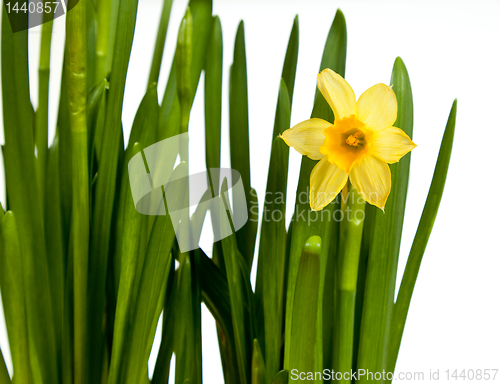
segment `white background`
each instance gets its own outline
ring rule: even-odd
[[[500,61],[500,2],[481,1],[289,1],[214,0],[214,13],[220,16],[224,37],[223,151],[222,166],[229,166],[228,135],[227,78],[237,26],[244,19],[249,79],[250,142],[252,182],[262,200],[265,190],[274,115],[283,60],[294,16],[299,14],[300,34],[299,56],[292,114],[292,125],[309,118],[313,103],[316,77],[326,37],[337,8],[343,11],[347,21],[348,39],[346,78],[358,96],[366,89],[379,82],[389,83],[393,62],[398,55],[402,57],[409,71],[414,97],[414,141],[419,145],[412,153],[411,174],[401,252],[399,279],[403,269],[426,197],[444,128],[453,99],[458,97],[458,112],[454,148],[446,187],[438,216],[426,252],[413,298],[397,367],[398,372],[427,372],[441,370],[440,382],[445,382],[445,370],[500,368],[500,336],[499,283],[500,253],[497,240],[500,233],[498,194],[499,159]],[[161,8],[160,0],[140,0],[138,19],[124,102],[123,124],[127,136],[137,108],[145,91]],[[210,383],[223,383],[214,324],[208,311],[203,310],[203,360],[204,381]],[[203,98],[200,92],[194,102],[190,130],[192,156],[199,157],[198,170],[204,170]],[[175,35],[188,1],[176,1],[172,10],[159,89],[161,99],[175,46]],[[53,74],[60,74],[64,36],[64,18],[55,22],[53,50]],[[34,28],[30,33],[30,74],[36,80],[40,31]],[[300,156],[293,149],[290,156],[289,196],[294,196],[300,165]],[[51,133],[55,128],[60,79],[53,77],[51,81]],[[5,202],[5,189],[2,164],[0,174],[0,201]],[[7,338],[3,329],[0,344],[6,356]],[[36,95],[38,85],[33,80],[32,95]],[[292,217],[292,201],[286,215]]]

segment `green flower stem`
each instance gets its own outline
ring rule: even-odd
[[[350,372],[352,367],[356,294],[359,260],[365,212],[365,203],[349,182],[342,192],[342,207],[343,217],[340,226],[340,239],[338,261],[337,284],[338,296],[336,312],[336,324],[334,332],[334,343],[333,366],[336,372]],[[350,383],[350,380],[341,379],[341,383]]]
[[[67,15],[67,42],[66,46],[68,61],[68,70],[67,74],[69,113],[71,133],[72,165],[72,192],[73,196],[72,215],[72,228],[74,296],[74,379],[76,384],[86,383],[87,367],[87,289],[89,238],[89,181],[87,131],[87,61],[86,52],[87,37],[86,24],[86,1],[80,1]]]

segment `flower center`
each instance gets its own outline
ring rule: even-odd
[[[353,147],[361,147],[363,146],[365,141],[365,137],[363,133],[360,131],[357,132],[349,135],[345,141],[347,144]]]
[[[357,119],[355,115],[336,120],[334,124],[324,130],[325,140],[323,144],[319,149],[320,153],[328,157],[328,161],[346,172],[350,172],[352,166],[361,162],[362,158],[369,153],[370,146],[371,132],[361,121]]]

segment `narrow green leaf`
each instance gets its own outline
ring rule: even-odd
[[[132,156],[134,144],[140,142],[142,147],[146,148],[157,141],[159,111],[158,98],[156,85],[152,85],[148,89],[137,111],[132,127],[129,139],[129,143],[124,155],[123,167],[119,172],[121,173],[119,194],[115,233],[116,249],[114,257],[114,280],[116,292],[118,292],[118,286],[120,275],[120,267],[123,242],[124,222],[124,218],[127,193],[130,191],[130,183],[128,169],[128,164]],[[148,220],[147,232],[144,234],[148,239],[155,216],[151,216]]]
[[[338,267],[337,269],[337,257],[339,249],[340,229],[340,222],[334,221],[331,226],[331,231],[329,235],[330,239],[330,247],[326,264],[326,268],[325,275],[326,275],[323,292],[323,315],[322,319],[323,333],[323,364],[326,369],[332,367],[335,344],[334,337],[334,333],[336,329],[335,320],[335,310],[338,299],[338,292],[336,288]],[[338,216],[340,209],[340,205],[336,204],[333,213]]]
[[[249,131],[248,104],[247,75],[247,70],[245,46],[244,25],[242,20],[238,27],[235,42],[233,63],[230,68],[229,87],[229,113],[230,147],[231,167],[240,173],[247,198],[247,204],[250,205],[250,189],[251,185],[250,174]],[[251,269],[255,245],[255,236],[251,228],[251,222],[247,222],[247,224],[236,233],[238,248]]]
[[[114,49],[114,43],[117,17],[118,13],[119,0],[100,0],[95,2],[95,22],[96,26],[95,45],[95,69],[94,76],[96,80],[105,79],[109,80],[113,53]],[[106,105],[106,97],[101,102],[100,111],[97,118],[95,131],[93,136],[96,139],[89,142],[94,149],[96,159],[100,157],[103,141]]]
[[[203,253],[201,249],[196,249],[191,252],[191,257],[195,266],[194,276],[196,285],[193,288],[195,300],[193,307],[196,322],[195,325],[196,357],[196,368],[198,373],[197,384],[202,384],[203,368],[202,359],[202,293],[201,276],[204,272],[201,266],[201,260]]]
[[[113,54],[113,43],[110,35],[112,30],[116,29],[117,5],[119,4],[117,0],[100,0],[96,2],[96,54],[95,58],[96,62],[95,67],[95,78],[98,79],[106,78],[108,74],[106,70],[106,62],[110,53]]]
[[[284,132],[290,125],[291,106],[298,54],[298,15],[294,21],[289,40],[282,72],[273,132],[273,141],[266,194],[266,196],[271,195],[271,202],[264,201],[264,207],[263,226],[261,230],[260,246],[256,285],[257,320],[260,324],[257,328],[258,337],[265,347],[265,352],[267,368],[266,378],[268,382],[278,369],[280,365],[284,306],[286,287],[286,231],[284,226],[289,148],[275,143],[276,137]],[[263,250],[276,250],[277,259],[263,256]],[[269,290],[276,293],[277,296],[268,301],[262,291],[267,292]],[[277,267],[270,272],[265,264],[268,260]],[[264,226],[269,223],[272,228],[270,233]],[[273,219],[272,214],[280,214],[278,220]],[[250,211],[259,206],[255,204],[250,207]],[[277,238],[269,233],[280,234]],[[278,169],[273,165],[277,162],[279,164]],[[266,283],[265,285],[263,275],[266,275]],[[271,288],[276,283],[276,289]],[[272,308],[266,311],[265,307]],[[275,305],[271,302],[275,299]],[[280,152],[279,156],[275,152]],[[265,316],[269,320],[264,320]]]
[[[320,262],[322,243],[321,238],[317,236],[312,236],[307,241],[303,249],[300,259],[296,282],[292,288],[295,292],[292,318],[291,323],[291,333],[290,344],[285,346],[288,351],[290,358],[290,367],[292,367],[300,372],[315,372],[316,336],[317,319],[319,300]]]
[[[91,363],[90,368],[90,382],[97,382],[101,379],[102,355],[104,339],[101,335],[105,298],[105,286],[110,245],[110,235],[115,194],[117,171],[123,139],[121,124],[121,118],[125,83],[135,26],[137,12],[138,0],[124,0],[119,3],[118,20],[119,32],[116,37],[112,59],[112,66],[113,76],[110,80],[110,88],[106,106],[105,127],[102,142],[102,149],[99,160],[99,176],[96,184],[93,214],[89,264],[89,286],[88,297],[92,300],[91,304],[92,312],[89,316],[88,334],[93,336],[88,339]]]
[[[311,211],[308,199],[310,173],[317,162],[303,156],[296,196],[296,203],[293,221],[293,235],[291,239],[288,272],[285,335],[285,345],[290,342],[291,333],[291,322],[294,304],[295,291],[291,287],[295,287],[302,247],[310,236],[317,235],[322,238],[321,257],[321,266],[318,312],[317,318],[318,322],[316,340],[316,370],[323,370],[323,338],[322,329],[323,297],[329,251],[330,246],[337,246],[331,242],[333,238],[331,234],[337,224],[333,216],[338,209],[338,203],[330,204],[320,212]],[[320,69],[329,68],[343,76],[345,72],[345,68],[347,37],[345,19],[342,12],[338,10],[333,21],[325,46]],[[333,123],[333,113],[321,94],[317,91],[313,110],[311,116],[324,119]],[[284,369],[291,369],[289,350],[285,348]]]
[[[61,361],[62,367],[62,382],[65,384],[73,383],[74,377],[73,369],[74,365],[73,360],[74,351],[73,342],[73,299],[72,295],[73,279],[72,273],[67,272],[72,271],[73,259],[70,254],[70,235],[71,219],[72,197],[72,162],[71,137],[68,94],[66,80],[68,69],[68,62],[67,55],[65,54],[62,68],[61,95],[59,105],[56,134],[53,146],[57,145],[57,165],[59,197],[60,201],[61,233],[63,250],[65,257],[63,273],[66,278],[63,284],[64,290],[60,291],[63,297],[62,310],[62,317],[61,336],[62,344],[61,353],[62,357]],[[51,200],[51,194],[48,192],[46,198],[54,203],[55,201]],[[51,168],[50,172],[54,172],[57,167]],[[47,187],[52,185],[47,181]],[[54,211],[55,216],[57,211]]]
[[[113,384],[121,383],[125,380],[125,376],[121,376],[126,367],[124,359],[126,352],[126,345],[130,342],[129,335],[130,329],[132,325],[131,321],[134,307],[133,300],[135,296],[134,287],[136,279],[141,278],[136,273],[140,270],[139,263],[141,248],[141,244],[143,227],[147,225],[148,216],[140,214],[136,209],[133,200],[131,190],[129,185],[126,194],[124,208],[122,245],[120,275],[117,304],[114,326],[112,352],[110,365],[108,383]],[[141,152],[142,148],[139,143],[135,143],[132,150],[132,156]],[[132,184],[136,180],[131,180]]]
[[[266,370],[262,353],[257,339],[254,339],[252,359],[252,379],[251,384],[262,384],[266,383],[265,378],[265,374]]]
[[[133,384],[141,382],[148,376],[148,362],[158,321],[163,305],[169,279],[174,277],[170,272],[174,263],[172,255],[170,251],[174,241],[175,233],[169,216],[157,216],[149,243],[144,266],[138,289],[130,336],[126,364],[127,371],[125,383]]]
[[[11,382],[9,374],[6,366],[4,356],[3,358],[3,354],[0,350],[0,360],[1,358],[0,365],[0,384],[11,384]]]
[[[179,27],[179,29],[175,59],[177,79],[177,94],[179,99],[181,114],[181,121],[180,132],[184,133],[188,132],[189,119],[192,102],[194,98],[194,94],[190,78],[193,54],[193,20],[189,5]],[[187,161],[187,156],[181,149],[180,155],[182,161]]]
[[[212,23],[212,0],[190,0],[188,5],[193,19],[192,44],[193,42],[191,65],[191,83],[190,87],[192,91],[191,95],[194,98],[202,69],[204,68],[206,52],[211,33]],[[177,96],[177,87],[175,58],[177,50],[174,56],[174,65],[172,65],[171,70],[162,102],[160,116],[160,130],[159,139],[167,138],[179,133],[180,115],[180,107],[179,100]]]
[[[285,84],[288,91],[288,95],[290,100],[290,104],[292,104],[294,87],[295,82],[297,62],[298,58],[299,40],[299,31],[298,14],[294,20],[292,29],[290,35],[281,76]],[[278,136],[276,132],[274,136]]]
[[[50,57],[51,53],[51,46],[53,22],[49,21],[42,24],[42,30],[40,46],[40,54],[38,74],[38,108],[36,112],[35,123],[35,140],[37,151],[37,158],[36,162],[38,182],[40,191],[44,191],[46,165],[48,141],[48,120],[49,98]],[[46,13],[44,17],[48,16]]]
[[[98,5],[98,11],[101,11],[101,15],[98,15],[98,24],[97,29],[103,33],[102,40],[103,38],[103,45],[106,44],[105,53],[105,60],[103,70],[100,77],[108,77],[111,73],[115,71],[114,64],[116,57],[117,35],[119,36],[121,31],[118,29],[120,25],[120,14],[123,9],[121,0],[104,0],[102,6]],[[98,48],[105,48],[98,44]],[[105,16],[108,20],[102,20]],[[98,69],[100,64],[98,61]],[[99,36],[100,32],[96,35]]]
[[[57,136],[48,151],[47,166],[46,174],[44,211],[51,214],[44,214],[44,222],[45,228],[51,228],[45,232],[45,236],[47,248],[50,252],[47,252],[48,265],[48,269],[54,317],[56,338],[56,345],[62,345],[62,322],[70,320],[64,317],[63,310],[65,279],[67,271],[67,259],[68,255],[65,251],[65,240],[63,236],[60,188],[59,155],[59,142]],[[58,360],[61,360],[61,348],[57,348]]]
[[[207,52],[205,74],[205,88],[204,86],[205,95],[204,99],[205,105],[205,140],[206,162],[207,168],[220,168],[221,125],[222,91],[222,67],[223,61],[222,57],[223,49],[222,31],[219,17],[215,16],[213,20],[210,42]],[[214,185],[219,185],[219,180],[212,180],[212,185],[213,195],[215,195]]]
[[[176,67],[173,64],[169,77],[161,105],[160,110],[158,140],[165,139],[180,134],[180,104],[177,92]]]
[[[238,250],[236,242],[236,237],[234,234],[221,240],[228,279],[228,283],[231,306],[232,321],[234,329],[234,337],[236,348],[236,354],[238,363],[240,379],[240,383],[245,384],[250,381],[250,372],[249,368],[250,362],[249,358],[250,354],[248,350],[249,346],[248,329],[245,328],[244,287],[240,266],[240,259],[242,257]],[[226,215],[230,221],[229,209],[229,202],[227,188],[227,182],[225,179],[221,191],[220,199],[221,219]],[[226,226],[230,225],[227,220],[220,219],[221,226]],[[221,228],[221,233],[225,233],[228,231]]]
[[[290,125],[291,106],[298,54],[298,17],[296,17],[291,32],[284,63],[281,78],[273,132],[273,142],[269,167],[268,184],[266,191],[266,196],[272,196],[269,202],[267,198],[264,202],[264,214],[262,224],[256,285],[257,320],[260,324],[257,328],[258,337],[265,347],[266,364],[267,368],[266,381],[270,381],[280,367],[282,336],[286,273],[286,231],[284,223],[285,214],[289,148],[281,143],[277,136],[283,133]],[[264,255],[268,251],[274,250],[271,254],[276,256],[276,258]],[[275,294],[270,296],[262,292],[272,292]],[[273,215],[279,214],[277,221]]]
[[[30,360],[35,384],[43,382],[58,381],[54,325],[51,301],[42,212],[42,202],[36,176],[34,148],[35,144],[33,133],[34,121],[34,113],[30,101],[28,67],[28,30],[13,33],[8,20],[7,12],[3,12],[2,21],[1,52],[3,116],[5,143],[3,151],[6,177],[7,195],[10,209],[15,213],[20,242],[21,254],[25,257],[23,265],[25,281],[27,285],[26,294],[26,302],[30,348]],[[25,17],[27,22],[28,13],[19,17]]]
[[[1,356],[0,367],[0,384],[10,384],[11,382],[10,378],[5,362],[2,351],[0,351]],[[0,263],[4,263],[4,257],[3,248],[2,244],[4,243],[2,232],[2,220],[5,213],[0,203],[0,239],[2,239],[0,245]],[[1,265],[0,274],[0,288],[3,292],[3,299],[4,311],[6,311],[5,302],[5,289],[2,287],[3,283],[2,271],[6,269]],[[25,368],[29,369],[29,360]],[[27,328],[25,324],[25,331],[27,334]],[[10,351],[12,353],[12,347]]]
[[[234,333],[231,315],[231,308],[228,284],[226,277],[220,270],[214,262],[203,253],[200,262],[202,273],[200,277],[200,281],[203,301],[216,321],[219,338],[219,350],[220,350],[225,382],[239,382],[239,377],[238,366],[236,358],[236,349],[234,341]]]
[[[66,80],[68,69],[68,61],[66,53],[63,62],[61,87],[60,92],[61,95],[59,105],[57,124],[56,136],[59,143],[59,179],[60,187],[61,208],[63,232],[63,238],[65,242],[65,252],[68,252],[71,222],[72,192],[72,162],[71,139],[67,84]]]
[[[374,218],[372,238],[370,246],[366,280],[358,359],[358,368],[379,372],[387,368],[387,346],[394,299],[397,269],[409,176],[410,154],[406,154],[398,163],[390,165],[392,183],[391,192],[386,204],[385,211],[377,210]],[[412,138],[413,126],[413,105],[411,87],[406,67],[401,59],[397,58],[394,64],[391,80],[398,104],[398,117],[394,125],[402,129],[408,136]],[[360,382],[366,382],[365,376]]]
[[[158,83],[161,66],[164,50],[169,21],[173,0],[164,0],[163,5],[160,21],[158,29],[154,52],[149,77],[148,86],[150,86],[154,83]]]
[[[452,106],[442,141],[432,181],[425,204],[411,249],[392,316],[392,320],[390,334],[388,357],[389,371],[394,371],[412,295],[413,293],[421,263],[437,214],[443,193],[451,155],[454,137],[457,107],[457,100],[455,99]]]
[[[170,364],[174,349],[175,321],[175,310],[177,279],[178,274],[175,270],[174,265],[173,261],[170,265],[168,283],[165,291],[162,334],[160,346],[151,384],[168,384],[170,369]],[[172,255],[172,262],[175,258]]]
[[[201,274],[201,283],[203,299],[204,302],[214,318],[218,323],[227,338],[232,338],[233,328],[231,317],[231,308],[228,284],[226,277],[222,273],[212,260],[205,255],[201,259],[201,268],[205,272]]]
[[[151,86],[145,95],[137,112],[132,128],[130,139],[133,140],[137,137],[144,147],[144,149],[158,141],[158,127],[159,109],[157,87],[155,86]],[[131,142],[129,140],[129,147]],[[129,151],[128,147],[126,151]]]
[[[238,27],[237,33],[235,41],[233,63],[230,70],[229,89],[230,142],[231,156],[231,166],[241,174],[243,184],[247,190],[250,188],[250,167],[249,144],[249,129],[248,106],[247,70],[245,46],[244,25],[242,20]]]
[[[64,287],[63,310],[62,335],[62,384],[72,384],[74,381],[74,349],[73,326],[74,321],[73,298],[72,292],[73,286],[73,274],[68,272],[73,270],[73,259],[70,254],[68,258],[66,272],[66,278]]]
[[[188,380],[192,382],[197,382],[195,364],[195,336],[193,330],[194,325],[193,312],[192,275],[191,262],[189,257],[184,257],[179,266],[179,277],[177,291],[177,302],[175,312],[175,322],[174,349],[176,356],[176,365],[175,384],[181,384]]]
[[[201,311],[202,295],[201,290],[200,275],[202,272],[200,260],[201,254],[201,250],[194,250],[190,252],[189,256],[191,260],[192,286],[192,308],[193,326],[190,330],[194,337],[193,344],[193,355],[192,359],[193,369],[192,378],[189,382],[196,384],[202,384],[202,378],[203,374],[202,369],[202,334],[201,336],[202,328]]]
[[[192,36],[193,46],[191,66],[191,83],[192,97],[194,98],[199,81],[202,69],[205,67],[206,54],[207,48],[209,44],[212,26],[212,0],[190,0],[188,5],[192,15],[193,21],[193,34]]]
[[[284,305],[283,298],[285,271],[286,233],[285,220],[287,179],[288,169],[288,146],[278,137],[273,141],[266,194],[264,205],[260,240],[257,279],[256,299],[264,320],[264,333],[266,370],[266,382],[270,382],[280,367],[283,326],[282,326]],[[282,80],[280,91],[280,102],[278,108],[284,109],[287,116],[284,120],[283,126],[288,128],[290,119],[290,106],[286,86]]]
[[[1,231],[1,236],[0,283],[3,304],[14,373],[16,378],[16,382],[23,383],[27,383],[31,382],[31,372],[30,361],[26,303],[26,294],[25,289],[30,285],[25,283],[23,263],[24,258],[21,252],[18,233],[15,216],[10,210],[4,216],[2,208],[0,209]]]
[[[242,288],[244,295],[244,301],[243,303],[246,311],[245,314],[245,326],[248,332],[248,339],[249,337],[248,345],[251,345],[251,340],[255,339],[257,332],[257,324],[255,318],[255,300],[250,279],[250,270],[247,265],[245,261],[241,256],[241,253],[237,259],[242,277],[243,288]],[[252,352],[250,350],[249,354]]]
[[[88,151],[90,160],[93,160],[95,143],[95,138],[97,127],[99,113],[105,109],[101,108],[106,104],[102,102],[104,93],[105,95],[105,90],[108,84],[107,80],[103,78],[91,90],[88,96],[87,121],[88,125],[89,139],[88,138],[89,151]]]

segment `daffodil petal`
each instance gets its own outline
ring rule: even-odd
[[[397,118],[397,109],[398,111],[396,95],[391,87],[381,83],[373,86],[364,92],[359,98],[356,104],[356,112],[357,118],[363,122],[368,127],[375,131],[384,129],[393,125]]]
[[[383,210],[391,189],[391,175],[389,167],[385,162],[373,156],[365,156],[359,165],[355,165],[349,174],[349,178],[352,184],[365,201],[378,207]]]
[[[281,137],[287,145],[294,148],[303,155],[305,155],[314,160],[322,159],[325,156],[319,152],[319,148],[325,141],[324,129],[329,128],[332,124],[324,120],[317,118],[313,118],[298,124],[284,132]]]
[[[396,127],[390,127],[383,130],[375,132],[370,141],[370,153],[385,162],[390,164],[398,162],[402,157],[416,147],[416,145],[404,131]]]
[[[351,87],[344,78],[330,69],[327,68],[317,75],[317,82],[318,88],[330,106],[336,119],[341,119],[352,115],[356,113],[356,101],[354,92]]]
[[[313,211],[318,211],[322,209],[327,205],[335,198],[345,185],[348,179],[348,174],[336,166],[330,163],[325,156],[313,169],[310,176],[310,206]]]

